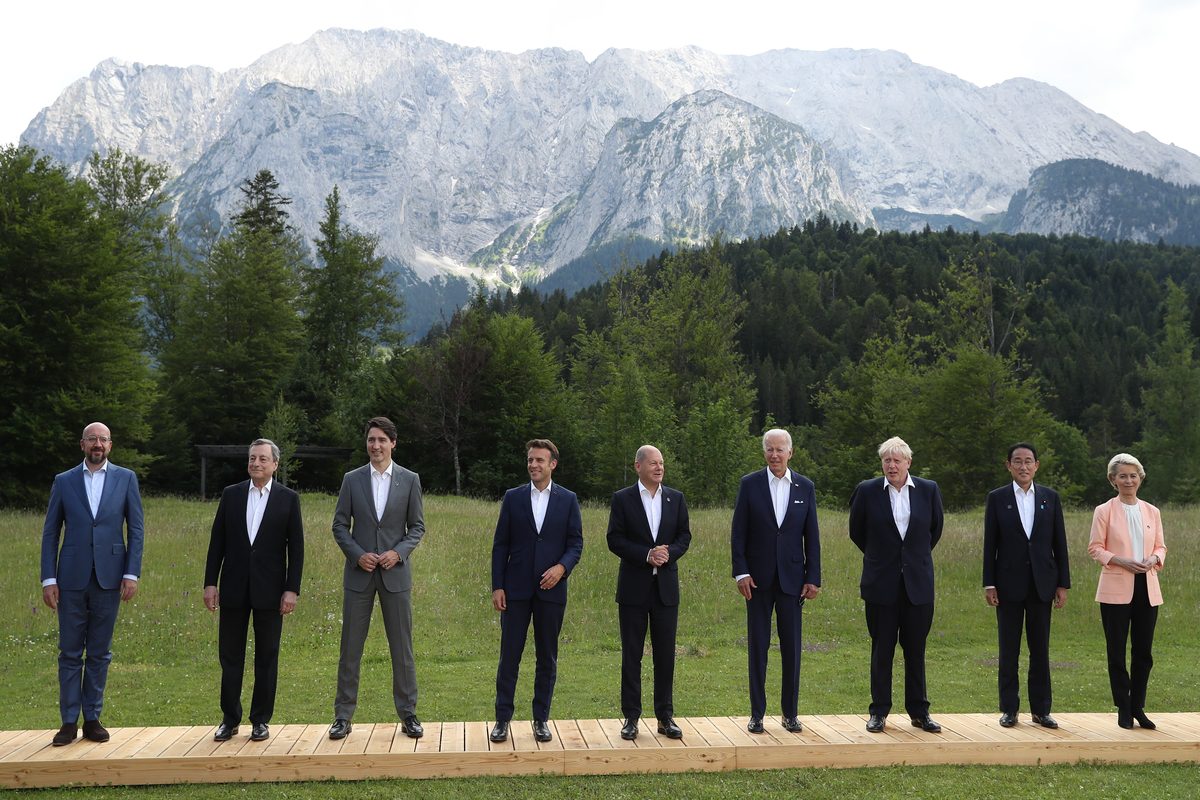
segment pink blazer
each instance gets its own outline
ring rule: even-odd
[[[1129,604],[1132,600],[1134,585],[1134,574],[1120,567],[1109,563],[1114,555],[1142,560],[1156,554],[1160,562],[1146,574],[1149,601],[1152,606],[1162,605],[1163,601],[1157,573],[1162,567],[1166,551],[1160,512],[1156,507],[1139,499],[1138,504],[1144,526],[1143,539],[1143,553],[1135,556],[1132,552],[1125,511],[1119,498],[1113,499],[1095,508],[1088,547],[1089,556],[1103,565],[1096,595],[1096,602],[1112,604]]]

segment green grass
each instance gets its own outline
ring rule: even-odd
[[[103,721],[110,726],[203,724],[219,722],[215,619],[201,604],[203,565],[215,503],[153,497],[147,503],[147,537],[140,594],[120,611]],[[812,797],[859,795],[868,789],[880,797],[949,794],[965,797],[1043,795],[1079,797],[1130,783],[1160,797],[1190,796],[1196,768],[1076,767],[1026,769],[986,767],[807,770],[711,775],[447,780],[403,783],[402,793],[446,797],[552,792],[565,797],[637,797],[662,789],[711,798],[774,789],[803,792]],[[427,537],[414,556],[414,641],[423,721],[491,719],[499,622],[490,605],[490,545],[497,503],[430,496],[426,499]],[[675,701],[678,716],[746,714],[747,708],[744,608],[729,573],[728,510],[693,511],[693,548],[680,564],[682,596]],[[981,512],[950,515],[942,542],[935,552],[939,598],[927,654],[932,713],[996,711],[995,613],[984,604],[980,584]],[[57,726],[56,618],[42,603],[37,577],[42,519],[39,514],[0,512],[0,540],[9,561],[0,578],[8,610],[0,619],[0,700],[8,710],[3,728],[48,728]],[[857,587],[861,557],[847,538],[844,512],[823,511],[823,594],[805,610],[800,713],[866,713],[869,643]],[[342,556],[329,533],[334,497],[308,494],[303,500],[307,537],[306,568],[299,608],[285,623],[275,724],[330,721],[339,638]],[[619,717],[619,644],[614,596],[617,560],[604,545],[607,507],[584,507],[585,554],[571,581],[553,715],[557,718]],[[1200,525],[1200,508],[1164,510],[1168,548],[1148,712],[1200,709],[1200,682],[1195,680],[1196,615],[1200,602],[1196,532]],[[1098,567],[1085,554],[1090,512],[1078,510],[1067,517],[1075,589],[1053,624],[1055,712],[1110,710],[1103,640],[1094,594]],[[364,658],[357,722],[393,721],[388,654],[378,611]],[[365,797],[397,794],[396,782],[358,784],[293,784],[235,789],[266,797]],[[230,787],[155,788],[73,792],[78,797],[215,797]],[[517,693],[517,717],[529,718],[532,658],[528,658]],[[778,706],[778,662],[768,673],[768,710]],[[894,680],[903,691],[899,659]]]

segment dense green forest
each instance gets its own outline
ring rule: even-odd
[[[266,434],[290,454],[298,443],[355,447],[350,463],[290,462],[289,483],[331,491],[345,467],[362,460],[360,422],[376,412],[390,415],[401,428],[397,459],[420,473],[427,491],[494,496],[525,478],[521,443],[534,434],[554,438],[563,454],[556,478],[589,497],[602,498],[632,478],[631,454],[644,441],[659,445],[668,460],[668,479],[698,504],[730,503],[740,474],[762,464],[758,438],[765,426],[786,425],[796,438],[793,466],[815,479],[822,502],[842,506],[855,482],[878,472],[874,446],[890,435],[904,436],[915,449],[914,472],[939,480],[952,507],[974,506],[1007,476],[1002,465],[1006,445],[1023,438],[1040,446],[1043,479],[1077,503],[1105,497],[1104,464],[1111,453],[1130,449],[1147,465],[1146,498],[1159,502],[1200,500],[1200,423],[1192,407],[1200,392],[1196,352],[1200,249],[1086,239],[945,232],[883,233],[821,218],[761,238],[661,253],[636,266],[613,264],[608,281],[577,291],[475,292],[472,301],[417,342],[403,341],[404,304],[370,234],[347,226],[339,190],[331,186],[318,239],[305,243],[289,224],[287,193],[267,170],[246,178],[239,208],[201,248],[184,248],[169,216],[165,169],[119,152],[95,158],[78,179],[26,147],[0,149],[0,437],[0,505],[40,506],[54,474],[78,458],[78,431],[97,418],[114,432],[114,460],[137,468],[150,492],[195,492],[198,482],[197,444],[236,444]],[[221,462],[208,486],[244,477],[242,464]]]

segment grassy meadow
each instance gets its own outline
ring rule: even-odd
[[[147,533],[140,593],[120,610],[103,720],[109,726],[219,723],[216,618],[201,605],[203,566],[215,502],[153,497],[146,502]],[[1195,767],[1083,767],[814,770],[712,775],[485,779],[403,782],[402,792],[414,796],[463,797],[493,792],[523,796],[550,790],[564,797],[637,797],[660,791],[718,798],[758,790],[801,791],[812,797],[877,796],[1040,796],[1050,789],[1060,796],[1081,797],[1132,783],[1159,797],[1191,796]],[[492,719],[499,628],[490,604],[490,544],[498,503],[447,497],[426,497],[427,536],[414,557],[414,638],[420,694],[418,715],[426,721]],[[728,509],[693,511],[693,546],[680,565],[682,591],[675,698],[677,716],[747,714],[744,607],[729,573]],[[980,583],[981,511],[950,515],[936,555],[937,609],[927,652],[931,713],[996,711],[995,612],[984,604]],[[1,703],[7,710],[3,729],[57,727],[56,618],[41,602],[38,571],[42,517],[36,513],[0,511],[0,536],[9,564],[0,575],[0,589],[10,601],[0,620]],[[847,537],[845,512],[822,511],[823,592],[805,607],[800,713],[866,713],[869,645],[857,585],[861,557]],[[308,546],[299,608],[285,623],[275,724],[331,721],[340,628],[342,555],[329,532],[335,498],[311,493],[302,498]],[[604,544],[608,507],[584,507],[584,557],[572,576],[552,717],[619,717],[619,643],[614,595],[617,561]],[[1196,678],[1200,508],[1170,508],[1163,511],[1168,551],[1147,712],[1200,709],[1200,682]],[[1074,585],[1066,608],[1055,614],[1051,644],[1056,712],[1111,709],[1095,587],[1099,567],[1085,554],[1091,511],[1078,510],[1067,516]],[[389,659],[378,610],[363,661],[357,722],[393,721]],[[395,781],[363,784],[288,784],[235,789],[262,797],[390,797],[398,791]],[[66,791],[79,797],[226,797],[231,787],[192,787]],[[530,718],[532,643],[517,692],[517,720]],[[778,710],[778,661],[768,667],[768,712]],[[895,672],[896,712],[902,714],[902,664]],[[648,655],[644,703],[650,708]]]

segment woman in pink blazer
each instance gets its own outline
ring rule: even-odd
[[[1153,664],[1152,645],[1158,610],[1163,601],[1158,578],[1166,554],[1159,508],[1137,499],[1137,492],[1146,475],[1142,464],[1132,455],[1121,453],[1110,459],[1107,477],[1119,496],[1095,508],[1088,549],[1089,555],[1103,565],[1096,596],[1099,603],[1107,647],[1108,670],[1113,699],[1118,711],[1118,726],[1132,729],[1134,719],[1143,728],[1152,729],[1156,726],[1144,713],[1148,677]],[[1126,669],[1126,644],[1130,640],[1132,648],[1130,669]]]

